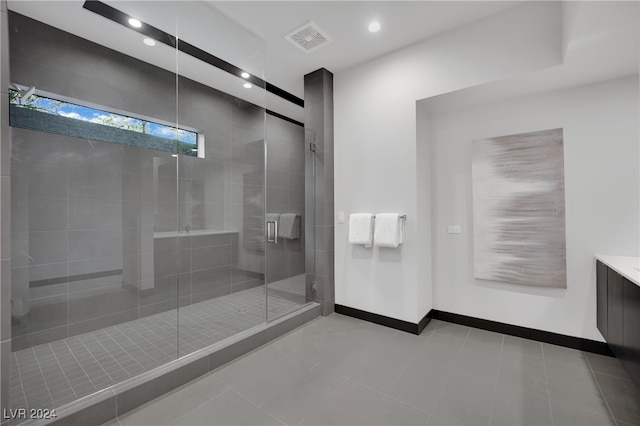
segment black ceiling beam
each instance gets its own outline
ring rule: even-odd
[[[83,8],[88,10],[135,31],[145,35],[161,43],[167,45],[217,68],[241,78],[241,74],[244,70],[226,61],[183,40],[177,40],[176,37],[146,23],[142,22],[142,26],[139,28],[132,27],[129,23],[129,19],[133,17],[98,0],[88,0],[83,3]],[[248,72],[249,77],[244,79],[259,87],[263,88],[269,92],[301,107],[304,107],[304,100]]]

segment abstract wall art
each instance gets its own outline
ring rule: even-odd
[[[563,129],[553,129],[473,141],[472,148],[474,275],[477,279],[497,281],[541,287],[566,288],[566,258]]]

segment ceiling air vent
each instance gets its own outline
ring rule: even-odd
[[[289,41],[294,45],[306,53],[309,53],[318,49],[330,43],[332,40],[324,31],[317,26],[314,22],[311,21],[285,36],[285,39]]]

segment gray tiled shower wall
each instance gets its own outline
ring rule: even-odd
[[[308,259],[314,259],[313,274],[307,274],[307,295],[312,294],[314,300],[321,304],[323,316],[333,312],[335,300],[334,243],[334,172],[333,149],[334,145],[333,88],[333,74],[324,68],[305,75],[304,79],[305,91],[305,125],[307,129],[307,138],[312,140],[317,146],[321,154],[315,156],[315,177],[307,180],[307,187],[313,188],[308,193],[308,197],[313,197],[314,201],[307,203],[307,217],[313,214],[315,219],[307,224],[307,232],[313,235],[315,240],[313,244],[307,244],[306,253]],[[315,283],[315,294],[310,288],[311,283]]]
[[[9,66],[8,37],[9,33],[8,24],[7,0],[0,0],[0,237],[0,371],[0,408],[7,407],[9,398],[9,383],[8,374],[10,362],[11,343],[10,310],[11,312],[10,295],[11,268],[10,249],[10,188],[11,184],[9,155],[10,151],[9,111],[8,100]]]
[[[264,282],[264,212],[265,208],[304,213],[304,154],[303,131],[300,127],[269,115],[266,120],[269,149],[267,207],[264,203],[265,110],[180,76],[176,100],[176,75],[10,11],[11,82],[83,101],[170,122],[197,129],[205,135],[205,158],[181,156],[177,159],[168,153],[21,129],[12,129],[12,176],[11,195],[12,233],[12,351],[124,322],[258,285]],[[267,272],[278,279],[304,272],[304,242],[292,239],[274,249]],[[154,238],[154,233],[175,232],[177,227],[188,225],[193,230],[227,231],[213,235]]]

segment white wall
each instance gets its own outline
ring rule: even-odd
[[[433,254],[432,249],[432,195],[432,163],[433,155],[432,146],[429,142],[431,124],[427,106],[424,102],[416,102],[416,161],[417,178],[416,195],[418,211],[418,218],[416,238],[423,243],[418,245],[418,252],[417,273],[418,281],[417,290],[418,312],[428,312],[433,306],[432,267]],[[427,280],[420,279],[428,276]]]
[[[433,280],[434,308],[445,311],[574,336],[603,341],[596,327],[596,287],[594,254],[638,256],[640,244],[639,198],[640,188],[639,162],[640,152],[638,76],[630,77],[566,90],[527,96],[470,108],[429,114],[423,104],[420,120],[423,126],[422,139],[430,142],[433,159],[423,167],[432,168],[433,222]],[[564,129],[567,267],[567,289],[543,289],[473,279],[471,140],[560,127]],[[462,235],[449,235],[446,231],[449,224],[462,225]]]
[[[336,303],[416,323],[431,309],[431,276],[428,272],[429,244],[430,200],[418,188],[418,157],[423,161],[430,153],[416,149],[416,100],[559,64],[562,56],[561,6],[554,2],[536,2],[522,5],[334,75],[335,153],[335,210],[347,214],[361,212],[396,212],[407,214],[405,243],[400,249],[366,249],[347,244],[347,225],[336,222],[335,239]]]

